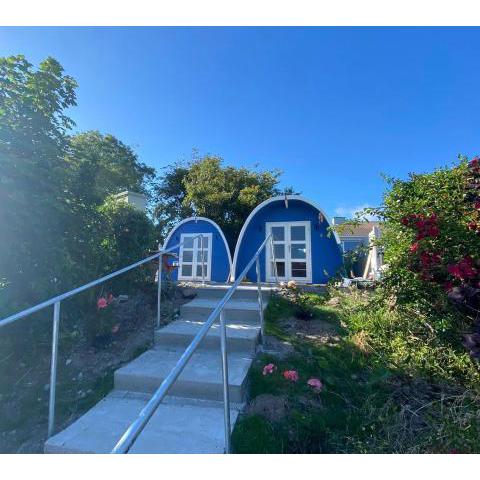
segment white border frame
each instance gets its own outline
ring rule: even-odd
[[[200,234],[209,240],[208,248],[203,250],[209,251],[208,252],[207,270],[203,279],[206,281],[211,281],[211,269],[213,250],[213,233],[206,233],[201,232],[197,233],[180,233],[180,242],[183,242],[185,238],[191,237],[195,237]],[[180,245],[179,256],[178,280],[187,281],[193,281],[191,282],[202,280],[201,276],[197,278],[196,272],[197,260],[196,252],[194,247],[192,249],[192,276],[188,277],[188,276],[181,275],[184,250],[184,245]],[[194,238],[193,246],[197,242],[197,251],[201,251],[201,238]]]
[[[287,237],[291,246],[291,231],[288,229],[292,226],[305,226],[305,242],[298,241],[294,241],[294,243],[305,243],[307,251],[305,260],[306,264],[306,277],[302,278],[294,277],[290,278],[286,277],[280,277],[286,281],[293,280],[298,283],[312,283],[312,260],[311,237],[311,221],[307,220],[303,221],[284,221],[266,222],[266,237],[270,228],[276,226],[281,226],[285,227],[285,241],[283,242],[285,246],[285,256],[287,253]],[[276,281],[274,273],[270,271],[270,262],[271,250],[267,248],[267,253],[265,256],[265,262],[266,282],[274,282]],[[287,258],[287,255],[284,260],[285,266],[285,273],[288,273],[288,266],[291,270],[292,257],[291,259],[291,249]],[[293,260],[301,262],[304,259],[295,259]],[[287,229],[289,230],[287,236]]]
[[[227,283],[230,279],[233,266],[232,259],[229,247],[223,232],[219,226],[212,220],[206,217],[196,216],[198,217],[189,217],[182,220],[171,229],[164,242],[163,246],[164,250],[167,247],[168,243],[175,232],[180,226],[190,221],[205,221],[213,225],[217,230],[219,234],[223,240],[227,253],[229,262],[229,273],[226,279]],[[212,240],[212,259],[213,257],[213,238]]]
[[[240,232],[235,248],[231,271],[232,272],[230,280],[234,282],[236,274],[236,265],[238,257],[239,249],[248,225],[257,212],[265,206],[276,201],[284,201],[286,196],[282,195],[280,196],[276,196],[266,200],[258,205],[250,214],[247,218]],[[323,216],[330,227],[332,223],[330,219],[320,207],[313,202],[301,196],[293,195],[286,195],[287,200],[298,200],[308,204],[318,210]],[[334,237],[341,250],[341,243],[337,232],[333,231]]]

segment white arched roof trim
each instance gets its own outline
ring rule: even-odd
[[[230,250],[226,239],[223,232],[216,222],[210,219],[205,217],[196,216],[194,217],[189,217],[182,220],[172,228],[165,241],[164,240],[163,248],[165,249],[168,243],[175,232],[180,226],[191,221],[204,221],[209,223],[213,225],[217,230],[223,240],[228,256],[229,261],[230,265],[230,272],[232,268],[232,260]]]
[[[248,216],[240,232],[235,248],[232,266],[232,275],[231,280],[234,281],[236,274],[236,265],[240,246],[248,225],[258,211],[269,204],[278,201],[284,201],[286,197],[289,200],[298,200],[310,205],[320,212],[329,226],[332,224],[330,219],[320,207],[313,202],[301,196],[295,195],[279,195],[266,200],[258,205]],[[333,231],[334,236],[338,245],[342,244],[341,243],[337,232]]]

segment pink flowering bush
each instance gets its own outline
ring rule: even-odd
[[[429,324],[430,331],[436,331],[443,336],[450,332],[453,340],[458,335],[459,323],[451,306],[462,311],[465,319],[471,323],[471,331],[463,341],[473,358],[480,359],[480,345],[471,334],[480,332],[480,321],[476,318],[480,308],[480,159],[476,157],[470,161],[463,157],[457,166],[441,169],[429,174],[411,174],[408,180],[390,179],[391,188],[386,194],[381,208],[369,210],[383,220],[383,237],[381,241],[384,251],[384,261],[389,265],[383,281],[383,290],[394,308],[407,305],[432,318]]]

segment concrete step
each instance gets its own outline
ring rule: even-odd
[[[137,392],[153,393],[160,385],[176,364],[184,350],[180,349],[171,349],[164,346],[160,348],[155,348],[144,353],[127,365],[117,370],[114,375],[115,385],[116,390],[127,390]],[[171,388],[169,394],[181,397],[205,399],[210,400],[219,400],[223,399],[222,380],[221,356],[219,351],[196,350],[184,370]],[[249,355],[231,351],[228,356],[229,372],[229,388],[231,401],[239,403],[243,401],[246,385],[246,379],[252,360]]]
[[[223,403],[178,399],[171,397],[166,397],[132,447],[129,453],[224,453],[224,436]],[[126,392],[114,391],[66,429],[50,438],[45,445],[45,453],[109,453],[129,426],[136,418],[149,399],[149,395]],[[237,418],[239,406],[231,404],[231,421],[232,429]]]
[[[187,293],[193,292],[197,294],[196,298],[200,298],[204,299],[208,298],[220,300],[226,293],[231,286],[231,284],[208,284],[204,285],[198,284],[189,284],[189,285],[181,288]],[[256,300],[258,297],[258,288],[256,284],[250,285],[242,285],[238,287],[233,296],[232,299],[239,300]],[[268,301],[274,288],[270,287],[262,286],[262,295],[265,301]]]
[[[225,318],[227,325],[241,325],[260,326],[259,313],[257,309],[256,315],[252,315],[248,314],[246,319],[237,314],[237,312],[233,311],[225,310]],[[212,311],[210,308],[204,309],[189,308],[187,307],[176,320],[186,320],[194,322],[204,322],[208,317]],[[220,321],[219,315],[213,324],[218,324]]]
[[[226,305],[224,310],[229,320],[232,321],[246,322],[255,321],[259,322],[259,306],[257,300],[240,299],[242,300],[230,300]],[[206,320],[212,311],[214,310],[218,303],[218,301],[214,299],[208,299],[196,298],[184,304],[180,307],[180,313],[182,317],[185,314],[191,316],[196,314],[199,321]],[[266,302],[262,305],[266,308]]]
[[[155,342],[158,347],[167,346],[165,347],[186,348],[205,322],[197,320],[191,317],[189,319],[182,318],[173,322],[162,328],[155,331]],[[242,323],[227,323],[227,343],[229,352],[242,352],[254,356],[259,339],[260,327],[257,325]],[[199,347],[201,349],[220,351],[220,325],[217,323],[212,326]]]

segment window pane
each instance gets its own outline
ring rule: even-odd
[[[192,262],[193,260],[193,251],[189,250],[184,250],[183,253],[183,259],[182,257],[183,262]]]
[[[276,262],[277,268],[277,273],[278,277],[285,277],[285,262]],[[275,272],[273,262],[272,263],[272,276],[275,276]]]
[[[201,265],[197,265],[197,277],[202,277],[202,265],[200,264]],[[207,272],[207,267],[205,264],[204,269],[204,276],[206,276]]]
[[[284,259],[285,257],[285,245],[283,244],[274,244],[274,249],[275,259]]]
[[[303,278],[307,277],[306,263],[304,262],[292,262],[292,277]]]
[[[183,237],[184,244],[183,245],[184,248],[193,248],[193,241],[194,241],[192,237]]]
[[[202,237],[203,239],[203,248],[206,249],[208,248],[209,240],[209,238],[205,236],[201,237],[198,237],[198,248],[201,249],[202,243]]]
[[[202,262],[202,251],[200,250],[198,251],[197,252],[197,260],[198,262]],[[208,258],[208,252],[209,251],[205,250],[203,252],[204,261],[206,262]]]
[[[284,241],[285,236],[284,227],[272,227],[272,233],[274,242],[275,241]]]
[[[294,259],[305,259],[306,257],[306,245],[304,244],[292,244],[291,247],[291,258]]]
[[[182,276],[189,277],[193,276],[192,275],[192,265],[182,265]]]
[[[291,229],[291,240],[294,241],[303,241],[306,239],[305,232],[305,226],[292,226]]]

